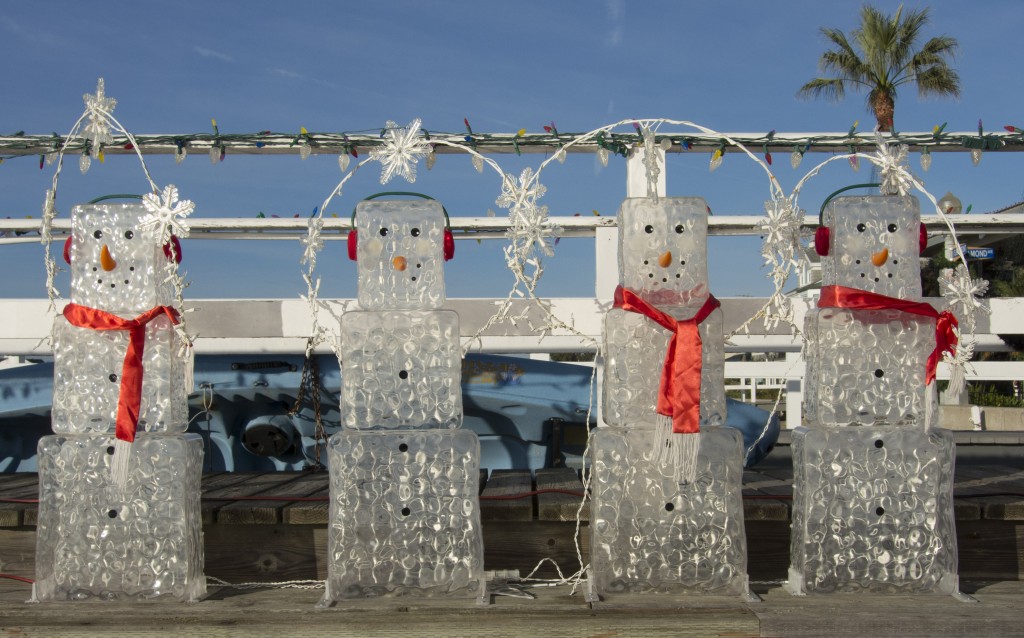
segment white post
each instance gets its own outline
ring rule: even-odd
[[[802,424],[802,377],[800,378],[786,380],[786,429],[792,429],[798,427]],[[794,363],[802,362],[802,352],[791,352],[786,354],[787,368],[791,368]]]

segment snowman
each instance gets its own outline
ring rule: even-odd
[[[591,559],[597,594],[656,591],[747,593],[746,548],[741,495],[742,440],[738,431],[723,426],[726,417],[722,315],[718,301],[710,294],[707,275],[707,205],[702,198],[629,198],[619,209],[619,268],[621,285],[616,290],[614,307],[606,313],[604,331],[603,421],[592,440],[593,488]]]
[[[162,246],[154,229],[139,223],[146,211],[141,204],[105,204],[76,206],[72,214],[72,231],[63,251],[71,270],[71,301],[55,321],[53,333],[54,365],[53,436],[42,437],[39,446],[40,499],[38,524],[35,595],[40,600],[169,598],[184,601],[198,600],[205,592],[199,499],[203,448],[200,436],[185,433],[188,425],[184,351],[174,328],[180,318],[171,304],[174,292],[165,283],[167,261],[182,254],[177,240]]]
[[[443,264],[452,257],[454,246],[445,211],[437,201],[367,200],[357,205],[348,242],[349,256],[357,262],[359,309],[342,314],[340,335],[342,428],[328,443],[331,491],[326,604],[345,599],[378,596],[482,597],[485,593],[479,505],[479,442],[474,432],[462,430],[461,357],[459,318],[454,311],[439,309],[445,300]]]
[[[943,352],[955,347],[955,318],[921,300],[919,256],[926,241],[917,199],[910,196],[860,196],[836,198],[825,210],[814,244],[822,259],[822,289],[818,307],[806,315],[804,355],[807,362],[803,415],[806,426],[793,431],[794,496],[789,589],[795,593],[863,590],[954,593],[957,589],[956,545],[952,504],[954,445],[950,432],[934,428],[933,393],[936,366]]]

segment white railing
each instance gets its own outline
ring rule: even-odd
[[[587,237],[595,241],[594,297],[516,300],[511,315],[526,313],[537,318],[533,325],[542,324],[542,308],[572,325],[575,332],[557,328],[542,336],[528,328],[530,321],[504,322],[483,329],[505,297],[482,299],[450,299],[446,305],[460,314],[465,345],[473,351],[496,353],[524,353],[592,351],[601,339],[602,318],[609,307],[617,278],[617,230],[615,217],[556,217],[564,237]],[[195,336],[196,354],[233,353],[302,353],[314,326],[309,306],[295,294],[296,298],[260,300],[195,299],[187,301],[189,332]],[[800,423],[800,383],[804,373],[800,337],[786,324],[769,330],[755,322],[747,332],[732,337],[726,345],[726,353],[779,353],[783,356],[771,361],[726,361],[725,378],[746,380],[742,386],[754,400],[759,390],[769,390],[769,397],[785,386],[787,419],[790,428]],[[0,299],[0,355],[49,355],[47,340],[55,313],[46,299]],[[307,220],[294,219],[222,217],[189,220],[191,231],[188,241],[217,240],[261,240],[298,241],[307,234]],[[978,322],[977,352],[1008,350],[997,334],[1024,334],[1024,298],[985,299],[982,306],[990,313]],[[1011,214],[951,216],[958,235],[1024,235],[1024,215]],[[450,220],[456,239],[502,240],[509,226],[505,218],[455,215]],[[713,216],[709,218],[709,235],[756,236],[762,234],[762,216]],[[974,363],[967,380],[1024,380],[1024,362],[983,362]],[[755,298],[723,298],[722,303],[726,333],[731,333],[759,310],[766,300]],[[38,242],[38,220],[0,219],[0,244]],[[325,241],[344,241],[351,224],[347,219],[325,218],[322,235]],[[632,159],[627,164],[627,192],[634,196],[647,192],[641,169]],[[352,304],[353,300],[326,300],[318,322],[325,325]],[[809,295],[793,298],[795,326],[802,326],[804,314],[815,303]],[[948,233],[945,222],[932,214],[922,216],[929,233],[939,239]],[[67,218],[54,220],[53,241],[63,241],[71,226]],[[949,368],[940,363],[938,378],[949,378]],[[807,234],[815,227],[814,215],[808,215]],[[296,263],[296,280],[301,269]],[[330,351],[325,344],[319,350]]]

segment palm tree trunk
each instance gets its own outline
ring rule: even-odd
[[[894,114],[894,101],[891,95],[881,90],[874,98],[871,105],[874,112],[879,130],[883,132],[892,132],[894,124],[893,122]]]

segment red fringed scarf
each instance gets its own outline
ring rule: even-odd
[[[656,410],[658,414],[672,418],[672,432],[678,434],[699,432],[702,355],[702,342],[697,327],[721,304],[711,294],[692,319],[677,320],[652,306],[628,289],[618,286],[615,292],[614,307],[641,314],[651,319],[672,333],[664,361]]]
[[[123,330],[129,332],[129,342],[122,369],[116,421],[116,438],[129,443],[134,441],[139,415],[142,391],[143,369],[142,360],[145,343],[145,325],[160,315],[167,315],[173,324],[178,324],[179,316],[176,310],[168,306],[157,306],[133,319],[125,319],[104,311],[72,303],[68,303],[64,308],[63,315],[71,324],[77,327],[98,330]]]
[[[865,310],[876,310],[893,309],[919,316],[935,318],[936,322],[936,345],[926,363],[926,385],[935,380],[937,365],[944,351],[954,353],[958,340],[955,330],[958,326],[957,318],[948,311],[938,312],[930,304],[923,302],[916,302],[889,297],[857,289],[840,286],[827,286],[822,288],[818,304],[818,308],[839,308]]]

